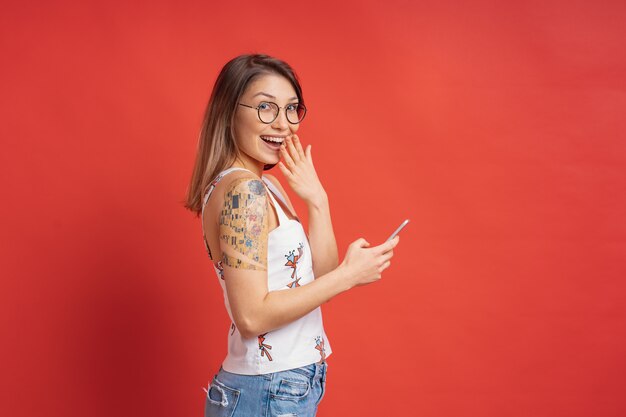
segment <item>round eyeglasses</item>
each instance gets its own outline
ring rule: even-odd
[[[276,103],[270,102],[262,102],[257,106],[255,107],[241,103],[237,103],[240,105],[257,110],[259,119],[266,124],[272,123],[278,116],[281,108]],[[297,103],[293,103],[285,106],[284,108],[288,122],[292,124],[298,124],[304,119],[306,112],[306,108],[303,104]]]

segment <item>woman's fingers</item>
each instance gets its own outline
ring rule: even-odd
[[[300,160],[300,156],[294,145],[293,141],[290,136],[287,136],[285,142],[285,143],[290,155],[294,162],[298,162]]]
[[[283,158],[285,162],[284,164],[290,169],[295,165],[295,163],[288,151],[285,144],[284,144],[280,147],[280,151]]]
[[[292,174],[290,170],[285,166],[282,161],[279,161],[278,165],[281,171],[285,176],[286,178],[291,179],[293,175]]]
[[[300,159],[303,160],[305,159],[305,154],[302,147],[301,143],[298,136],[295,134],[292,135],[293,139],[293,143]]]
[[[381,253],[385,253],[391,250],[398,244],[400,238],[397,234],[392,240],[384,242],[385,243],[381,244],[376,247],[380,252]]]

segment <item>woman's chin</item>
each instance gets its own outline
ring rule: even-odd
[[[280,161],[280,157],[279,154],[274,154],[276,155],[263,155],[263,158],[259,160],[261,161],[267,165],[275,165]]]

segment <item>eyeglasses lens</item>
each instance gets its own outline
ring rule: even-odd
[[[265,123],[271,123],[276,117],[278,113],[279,109],[277,104],[264,102],[259,105],[259,118]]]
[[[304,106],[300,104],[293,106],[289,106],[287,109],[287,116],[288,120],[292,123],[298,123],[303,119],[306,112],[306,110]]]

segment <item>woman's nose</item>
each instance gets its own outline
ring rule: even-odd
[[[282,111],[285,109],[280,109],[278,115],[272,124],[272,128],[273,127],[278,130],[285,130],[288,126],[288,122],[285,111]]]

